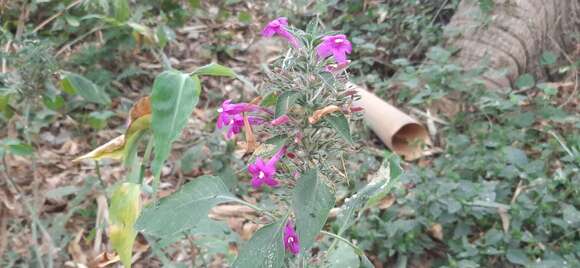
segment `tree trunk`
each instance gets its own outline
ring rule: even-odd
[[[494,0],[495,5],[489,14],[483,14],[477,0],[463,0],[445,31],[448,38],[447,46],[460,49],[452,60],[468,70],[479,67],[483,59],[488,59],[491,70],[482,75],[488,89],[503,89],[511,87],[519,75],[530,72],[539,78],[545,77],[545,73],[539,65],[539,58],[544,51],[549,50],[559,53],[571,52],[575,46],[580,43],[580,0]],[[494,70],[506,69],[507,74],[499,75]]]

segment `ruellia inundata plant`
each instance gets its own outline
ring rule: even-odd
[[[251,207],[260,213],[259,223],[262,227],[246,242],[242,244],[232,267],[275,267],[323,265],[338,241],[351,247],[365,266],[371,265],[361,250],[341,235],[354,222],[355,208],[364,206],[368,199],[354,198],[345,201],[337,217],[338,232],[326,232],[328,214],[335,205],[335,193],[338,185],[347,183],[346,159],[356,148],[349,126],[355,120],[359,120],[361,108],[353,105],[358,95],[347,86],[349,61],[352,45],[346,36],[336,32],[321,34],[316,23],[310,24],[305,31],[289,26],[287,18],[278,18],[268,23],[262,30],[263,38],[281,38],[288,43],[286,52],[280,55],[267,69],[260,97],[244,102],[235,102],[229,99],[224,99],[217,109],[216,129],[224,132],[224,139],[235,139],[246,152],[247,167],[240,177],[240,183],[246,183],[264,198],[272,200],[274,205],[267,208],[243,200],[233,194],[219,177],[207,175],[195,178],[167,197],[157,199],[157,190],[161,177],[161,170],[171,151],[171,145],[179,137],[201,94],[201,76],[221,76],[235,78],[236,74],[227,67],[216,64],[205,65],[190,73],[169,69],[156,77],[151,94],[137,101],[129,113],[126,132],[122,135],[76,160],[111,158],[121,160],[127,169],[125,180],[119,182],[112,191],[107,230],[113,248],[119,256],[124,266],[130,267],[133,243],[137,233],[142,233],[159,255],[161,245],[169,245],[168,241],[177,241],[185,235],[200,234],[199,226],[212,221],[207,217],[211,208],[223,203],[237,203]],[[333,242],[328,246],[317,244],[317,250],[311,250],[323,235]],[[360,191],[359,196],[368,197],[371,190],[384,189],[381,185],[373,184],[369,190]],[[144,178],[145,171],[149,166],[153,178],[150,186]],[[139,146],[141,141],[147,141],[146,146]]]

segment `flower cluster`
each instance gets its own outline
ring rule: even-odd
[[[322,128],[330,128],[329,123],[322,119],[326,116],[341,117],[346,120],[342,111],[353,112],[355,107],[351,107],[352,94],[344,94],[345,90],[344,82],[336,79],[331,82],[321,77],[332,73],[334,78],[338,78],[340,73],[345,70],[350,62],[347,57],[352,51],[352,44],[344,34],[330,35],[320,38],[289,27],[287,18],[281,17],[269,22],[261,32],[264,37],[280,36],[292,46],[293,64],[313,66],[308,68],[300,68],[286,67],[281,69],[281,74],[274,81],[276,108],[276,115],[266,107],[272,104],[262,106],[250,103],[234,103],[230,100],[225,100],[218,110],[219,116],[216,125],[218,129],[228,128],[226,136],[229,139],[245,130],[248,149],[250,137],[255,141],[253,127],[259,127],[258,136],[282,137],[281,142],[273,148],[280,148],[270,157],[257,156],[254,162],[248,164],[247,170],[251,177],[251,186],[257,190],[263,187],[274,188],[293,184],[279,179],[282,171],[292,175],[284,178],[297,178],[314,163],[322,170],[326,164],[315,150],[322,150],[323,144],[338,144],[328,138],[336,137],[336,131],[329,136],[329,131],[318,131]],[[284,229],[283,243],[286,250],[295,255],[300,252],[300,242],[292,220],[288,220]],[[303,73],[293,70],[316,69],[318,74],[304,79]],[[296,94],[297,104],[291,103],[289,99],[281,100],[284,93]],[[278,164],[284,160],[284,169],[279,169]],[[318,148],[313,148],[311,144],[318,144]],[[296,83],[296,81],[306,81],[306,83]]]

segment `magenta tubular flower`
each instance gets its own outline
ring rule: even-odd
[[[319,59],[323,59],[328,57],[332,55],[337,63],[342,64],[347,63],[347,57],[346,55],[352,53],[352,44],[347,40],[345,35],[339,34],[340,35],[328,36],[323,37],[323,42],[316,48]]]
[[[284,124],[288,122],[289,122],[289,117],[287,115],[283,115],[271,121],[271,125],[275,126]]]
[[[300,47],[297,38],[292,35],[287,29],[288,23],[287,18],[283,17],[280,17],[268,23],[266,27],[262,31],[262,36],[267,37],[271,37],[275,35],[279,35],[288,41],[293,47],[298,48]]]
[[[228,129],[227,136],[226,134],[227,139],[231,139],[233,136],[242,132],[244,126],[244,122],[243,117],[241,114],[237,114],[232,116],[231,115],[231,119],[227,125],[227,126],[231,127]],[[248,116],[248,121],[250,125],[258,125],[263,123],[264,121],[263,119],[253,116]]]
[[[217,128],[220,129],[226,126],[229,126],[228,132],[226,137],[229,139],[242,131],[244,125],[243,114],[245,112],[256,111],[261,109],[257,106],[246,103],[242,103],[232,104],[230,99],[223,101],[221,106],[218,110],[219,114],[216,125]],[[262,124],[264,120],[258,117],[254,116],[248,116],[248,122],[252,125]]]
[[[248,165],[248,172],[252,175],[251,184],[256,190],[264,184],[265,184],[271,187],[275,187],[278,185],[278,181],[274,177],[276,173],[276,164],[286,152],[286,146],[283,146],[280,150],[273,155],[271,159],[266,162],[261,158],[257,157],[255,163]]]
[[[297,255],[300,251],[300,245],[298,236],[294,229],[293,222],[289,220],[286,225],[284,231],[284,243],[285,249],[295,255]]]

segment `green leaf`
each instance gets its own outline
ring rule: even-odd
[[[360,268],[360,263],[359,256],[355,253],[352,247],[345,243],[340,243],[335,251],[333,251],[328,257],[329,261],[329,267],[336,268]]]
[[[151,98],[152,112],[151,127],[153,131],[155,156],[152,165],[152,169],[154,177],[154,189],[158,185],[161,169],[170,152],[172,142],[178,138],[199,99],[201,87],[198,76],[190,76],[175,70],[170,70],[164,72],[157,76],[154,82]]]
[[[340,136],[344,138],[347,142],[352,143],[353,143],[353,140],[350,132],[348,120],[346,118],[342,113],[334,113],[336,114],[331,114],[324,117],[322,118],[327,122],[337,131]]]
[[[247,244],[243,245],[237,258],[232,267],[243,268],[267,268],[283,267],[285,252],[283,241],[283,235],[284,221],[278,221],[265,226],[256,232]]]
[[[523,251],[519,249],[517,249],[511,248],[507,250],[506,257],[511,263],[518,264],[525,266],[529,265],[530,264],[530,260],[529,259]]]
[[[31,145],[23,143],[22,141],[15,139],[6,139],[2,140],[2,142],[3,146],[4,145],[8,152],[9,152],[15,155],[22,156],[29,156],[33,154],[34,153],[34,149]]]
[[[203,218],[207,218],[208,213],[211,208],[220,203],[231,201],[235,201],[235,197],[230,194],[226,186],[219,177],[211,176],[202,176],[186,184],[177,192],[167,197],[160,200],[157,206],[146,207],[143,211],[136,224],[136,229],[144,233],[159,237],[164,237],[176,235],[195,227]]]
[[[447,62],[451,56],[451,52],[441,47],[436,46],[434,47],[433,47],[427,52],[426,56],[430,59],[436,62],[443,63]]]
[[[114,0],[113,5],[114,3],[114,7],[115,19],[120,22],[124,22],[127,21],[130,17],[130,13],[129,4],[128,0]]]
[[[47,95],[43,95],[42,98],[43,104],[49,109],[54,110],[52,111],[57,111],[64,107],[65,101],[64,103],[64,99],[62,96],[58,95],[53,98]],[[1,107],[0,110],[2,110]]]
[[[541,83],[536,86],[544,92],[544,94],[545,94],[549,96],[554,96],[558,93],[558,89],[552,85],[548,83]]]
[[[505,156],[507,161],[512,164],[516,165],[520,167],[524,167],[529,161],[525,152],[517,148],[513,147],[503,147],[503,152]]]
[[[109,105],[111,101],[109,97],[106,92],[91,81],[84,77],[80,75],[72,73],[67,73],[61,81],[61,86],[66,93],[71,95],[78,94],[86,100],[95,103],[105,105]]]
[[[234,78],[237,76],[235,72],[231,69],[222,65],[214,63],[213,63],[206,65],[199,68],[194,71],[193,71],[192,75],[205,76],[222,76],[227,77]]]
[[[275,105],[277,102],[278,96],[273,92],[271,92],[265,96],[260,103],[260,106],[267,107]]]
[[[386,174],[385,177],[380,177],[373,180],[356,193],[349,198],[346,199],[345,203],[341,206],[337,216],[336,222],[340,227],[338,235],[342,235],[349,227],[353,225],[356,219],[357,211],[363,209],[369,200],[376,195],[380,193],[390,191],[390,185],[391,179]]]
[[[118,254],[122,262],[125,267],[131,267],[131,258],[134,240],[137,234],[134,228],[134,224],[140,212],[140,185],[132,183],[122,183],[116,187],[111,198],[111,204],[109,210],[110,220],[109,231],[111,243],[113,248]]]
[[[552,65],[556,63],[558,59],[558,54],[552,51],[544,51],[541,56],[540,59],[540,64],[543,65]]]
[[[298,92],[294,91],[287,91],[278,96],[275,109],[275,114],[274,118],[276,118],[287,113],[291,105],[294,104],[298,97]]]
[[[535,80],[533,76],[531,74],[527,73],[522,75],[516,80],[515,85],[518,89],[527,89],[533,87],[535,84]]]
[[[89,125],[93,128],[97,130],[103,129],[106,125],[107,119],[114,115],[114,113],[110,111],[94,111],[89,114],[88,121]]]
[[[318,178],[317,169],[311,169],[303,174],[299,179],[294,189],[293,198],[293,209],[296,216],[296,227],[301,244],[302,252],[306,252],[312,245],[316,237],[326,222],[329,211],[334,206],[335,200],[334,195],[328,186],[323,181]]]

